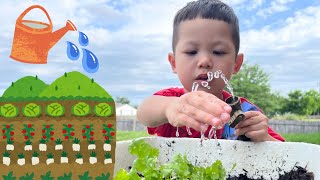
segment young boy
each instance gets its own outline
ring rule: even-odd
[[[268,125],[268,118],[254,105],[249,102],[245,99],[241,97],[241,104],[245,117],[234,129],[229,127],[227,123],[230,118],[231,108],[225,101],[231,95],[224,90],[225,84],[221,78],[215,79],[209,82],[210,89],[199,86],[198,91],[192,91],[192,86],[194,82],[200,84],[208,78],[207,73],[221,70],[228,80],[239,71],[243,61],[243,54],[238,54],[240,41],[238,20],[232,9],[227,5],[217,0],[200,0],[189,3],[177,13],[174,19],[172,47],[173,47],[173,53],[169,53],[168,58],[170,64],[173,72],[177,75],[184,88],[171,88],[160,91],[145,100],[138,109],[138,118],[140,122],[148,126],[148,132],[159,136],[168,137],[176,137],[177,127],[179,133],[179,137],[193,137],[200,138],[201,132],[205,132],[205,137],[208,137],[208,133],[212,126],[221,128],[217,130],[217,138],[223,138],[230,139],[230,134],[235,133],[236,136],[244,135],[255,142],[268,141],[285,141],[282,137],[274,132]],[[189,135],[187,127],[189,127],[193,135]]]

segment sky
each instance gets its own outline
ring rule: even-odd
[[[172,22],[176,12],[190,0],[97,0],[93,1],[83,0],[40,0],[26,1],[14,0],[0,0],[0,95],[14,82],[25,76],[37,76],[47,84],[51,83],[66,72],[78,71],[95,80],[115,98],[121,96],[129,98],[132,104],[138,105],[147,97],[160,90],[171,87],[181,87],[177,76],[173,74],[167,59],[167,55],[171,50]],[[244,53],[245,64],[258,64],[269,76],[272,90],[285,96],[292,90],[298,90],[307,91],[311,89],[320,90],[320,9],[320,0],[225,0],[224,2],[231,6],[239,18],[240,26],[240,52]],[[27,64],[16,61],[10,58],[12,44],[16,21],[20,14],[30,6],[36,4],[43,6],[51,17],[54,32],[65,26],[67,20],[73,21],[78,30],[86,34],[89,39],[89,45],[84,48],[78,42],[78,32],[70,31],[59,40],[48,52],[47,64]],[[82,53],[77,61],[69,60],[66,52],[67,48],[66,40],[74,43],[79,49],[86,48],[95,54],[99,61],[100,69],[95,73],[87,73],[82,66]],[[40,9],[33,9],[22,19],[48,22],[47,16]]]

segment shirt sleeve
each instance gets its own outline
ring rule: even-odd
[[[167,89],[164,89],[157,92],[152,95],[166,96],[169,96],[180,97],[184,92],[182,88],[171,88]],[[167,132],[169,128],[168,124],[164,124],[164,125],[157,127],[147,127],[148,133],[151,135],[158,135],[165,136],[166,134],[170,134],[170,132]]]

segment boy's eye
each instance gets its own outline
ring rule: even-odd
[[[188,55],[193,55],[197,54],[197,51],[191,50],[193,51],[186,51],[185,53]]]
[[[220,51],[216,50],[212,52],[214,53],[213,54],[220,56],[226,54],[224,51]]]

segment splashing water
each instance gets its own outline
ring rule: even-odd
[[[214,72],[208,72],[207,75],[208,77],[207,81],[202,81],[201,84],[204,87],[208,89],[210,89],[209,82],[211,82],[214,78],[216,79],[221,78],[224,82],[226,86],[227,90],[228,89],[234,99],[234,96],[233,89],[231,86],[229,82],[221,70],[218,70],[213,73]],[[209,132],[208,137],[210,140],[213,136],[216,141],[218,145],[219,144],[217,140],[216,131],[216,127],[212,126]],[[199,87],[199,84],[196,82],[194,82],[192,86],[192,91],[197,91]],[[201,141],[200,139],[201,144],[205,137],[204,133],[205,132],[201,131]],[[189,135],[193,135],[192,134],[189,127],[187,127],[187,131]],[[177,126],[176,137],[179,137],[179,133],[178,128]],[[218,129],[221,129],[222,127],[223,126],[218,126]]]
[[[82,32],[79,31],[79,37],[78,41],[79,39],[79,44],[82,46],[87,46],[89,44],[89,40],[87,36],[87,35]]]

